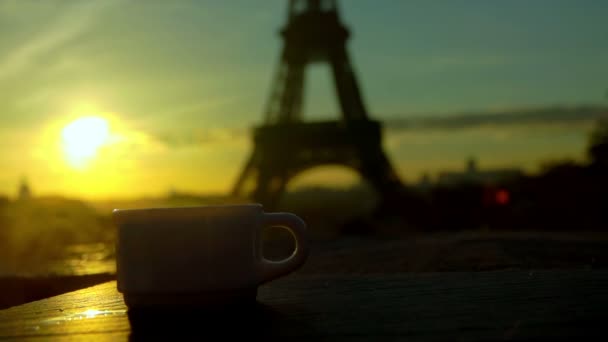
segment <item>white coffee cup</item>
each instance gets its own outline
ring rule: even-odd
[[[120,209],[113,210],[113,219],[118,229],[117,250],[117,286],[129,307],[144,307],[162,305],[201,305],[256,298],[257,286],[292,272],[303,264],[308,254],[306,235],[306,225],[302,219],[292,213],[265,213],[259,204],[208,206],[176,208]],[[262,244],[262,230],[267,227],[282,227],[290,231],[295,240],[295,249],[289,258],[278,261],[271,261],[264,258]]]

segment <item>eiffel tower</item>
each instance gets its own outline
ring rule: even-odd
[[[382,203],[395,205],[399,200],[403,186],[382,149],[381,124],[368,116],[346,48],[349,30],[341,23],[336,0],[290,0],[288,7],[288,21],[281,33],[284,43],[279,66],[276,73],[270,98],[267,103],[264,124],[255,128],[253,134],[254,150],[233,189],[233,197],[249,196],[271,209],[275,208],[289,180],[297,174],[309,168],[326,164],[338,164],[354,169],[377,190]],[[342,116],[336,121],[302,122],[302,105],[306,66],[317,62],[329,63],[332,71]]]

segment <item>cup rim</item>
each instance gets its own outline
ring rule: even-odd
[[[168,212],[172,212],[181,213],[183,217],[194,217],[196,213],[199,213],[201,209],[238,208],[257,208],[263,211],[263,205],[259,203],[244,203],[242,204],[228,204],[206,205],[171,207],[163,207],[161,206],[157,207],[135,208],[124,209],[116,208],[112,210],[112,217],[115,224],[120,224],[126,221],[132,222],[141,220],[143,219],[147,221],[160,218],[159,216]]]

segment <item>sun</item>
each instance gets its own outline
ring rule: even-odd
[[[69,164],[74,167],[79,168],[84,166],[89,161],[97,155],[98,149],[108,142],[110,135],[110,128],[107,120],[101,117],[93,116],[81,117],[67,124],[62,130],[61,134],[63,151]]]

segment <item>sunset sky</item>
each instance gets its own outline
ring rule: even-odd
[[[0,193],[13,197],[22,176],[27,178],[35,195],[57,194],[87,198],[133,197],[164,194],[170,189],[206,193],[228,192],[251,151],[249,128],[260,123],[282,44],[276,32],[285,22],[286,1],[275,0],[203,1],[67,1],[0,0]],[[384,142],[389,157],[406,182],[417,182],[421,173],[463,168],[465,159],[475,155],[481,167],[519,166],[533,173],[543,161],[566,158],[583,159],[587,135],[598,112],[576,114],[580,106],[605,107],[608,103],[608,2],[547,0],[527,1],[462,1],[344,0],[340,3],[343,20],[354,33],[348,47],[371,116],[386,123]],[[309,69],[305,113],[310,120],[336,118],[337,106],[327,66],[318,64]],[[299,179],[340,177],[340,173],[304,175]],[[567,114],[553,115],[549,107]]]

